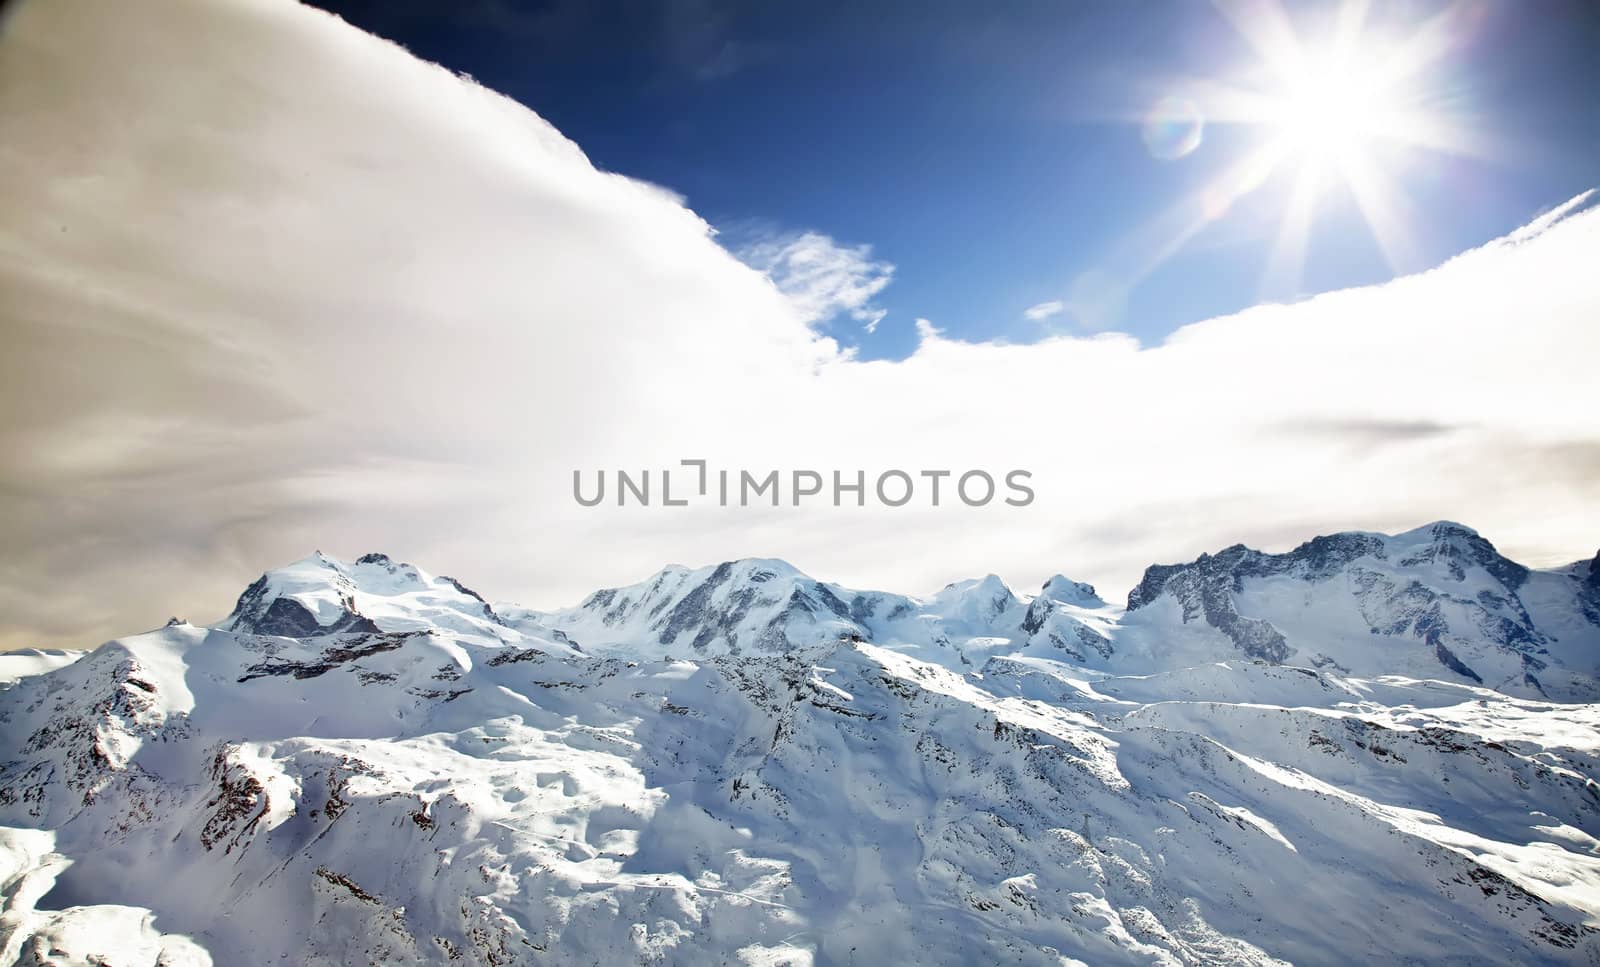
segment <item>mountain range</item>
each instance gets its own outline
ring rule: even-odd
[[[220,622],[180,621],[82,653],[18,652],[0,658],[0,964],[858,964],[881,963],[1600,963],[1600,558],[1546,571],[1518,565],[1469,528],[1443,521],[1401,534],[1341,533],[1274,555],[1237,545],[1183,564],[1150,566],[1122,605],[1063,575],[1021,595],[992,574],[923,596],[845,589],[766,558],[663,571],[553,612],[488,601],[463,583],[375,553],[345,562],[318,553],[260,576]]]

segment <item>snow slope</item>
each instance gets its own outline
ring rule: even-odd
[[[29,648],[0,654],[0,688],[26,677],[42,673],[71,663],[81,657],[83,653],[53,649],[39,649]]]
[[[347,564],[319,554],[263,575],[215,626],[172,625],[112,642],[67,665],[36,661],[0,694],[0,964],[563,964],[1140,963],[1596,963],[1600,954],[1600,705],[1555,701],[1544,691],[1593,700],[1596,621],[1588,566],[1536,573],[1509,564],[1463,527],[1440,525],[1403,535],[1336,535],[1281,556],[1233,549],[1188,565],[1150,569],[1125,612],[1063,577],[1024,597],[990,576],[922,597],[844,590],[767,559],[664,572],[553,614],[487,603],[462,584],[374,554]],[[1438,658],[1440,643],[1481,682]]]

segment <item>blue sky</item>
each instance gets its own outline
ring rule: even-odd
[[[1066,312],[1035,322],[1024,310],[1106,286],[1128,293],[1089,325],[1130,332],[1150,344],[1182,325],[1258,303],[1385,280],[1400,271],[1426,267],[1524,224],[1534,215],[1600,182],[1600,58],[1600,12],[1583,2],[1487,3],[1391,2],[1368,11],[1371,35],[1404,38],[1442,14],[1452,22],[1447,43],[1414,82],[1427,111],[1446,115],[1486,152],[1413,151],[1402,164],[1382,161],[1400,192],[1413,245],[1402,265],[1387,261],[1348,190],[1336,183],[1318,194],[1300,280],[1263,278],[1296,166],[1285,166],[1161,260],[1151,255],[1174,235],[1162,219],[1260,142],[1260,130],[1210,120],[1193,152],[1171,161],[1153,157],[1141,136],[1140,117],[1164,95],[1184,92],[1190,79],[1231,77],[1256,59],[1245,37],[1206,3],[857,3],[583,2],[330,0],[321,4],[360,26],[527,104],[576,141],[597,165],[679,191],[737,250],[760,238],[813,230],[894,266],[892,281],[871,303],[887,313],[874,333],[846,314],[823,325],[865,358],[904,356],[916,346],[915,319],[926,316],[953,338],[1027,341],[1086,322]],[[1287,5],[1296,33],[1310,46],[1329,31],[1333,4]],[[1129,263],[1154,264],[1136,278]]]

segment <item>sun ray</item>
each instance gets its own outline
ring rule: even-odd
[[[1299,41],[1292,24],[1278,0],[1213,0],[1213,5],[1229,23],[1237,34],[1250,44],[1259,60],[1276,73],[1291,71],[1293,64],[1300,54]]]
[[[1163,241],[1153,246],[1140,246],[1147,253],[1135,262],[1128,276],[1129,285],[1141,280],[1170,258],[1209,225],[1224,217],[1239,200],[1259,189],[1281,165],[1283,154],[1280,144],[1265,144],[1236,161],[1221,174],[1190,194],[1179,204],[1169,209],[1148,234]]]
[[[1361,212],[1391,271],[1398,275],[1421,267],[1417,246],[1406,215],[1407,204],[1395,183],[1365,156],[1355,155],[1341,160],[1342,173]]]
[[[1306,163],[1297,171],[1261,281],[1262,295],[1269,297],[1294,297],[1298,294],[1303,281],[1305,259],[1316,201],[1323,180],[1327,177],[1326,166],[1320,163]]]

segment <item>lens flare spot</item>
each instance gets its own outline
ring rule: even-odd
[[[1189,99],[1169,95],[1158,101],[1148,113],[1142,127],[1142,137],[1149,153],[1159,160],[1177,160],[1190,154],[1200,145],[1203,135],[1204,119],[1198,107]]]
[[[1205,221],[1214,221],[1224,217],[1231,208],[1233,200],[1227,192],[1216,186],[1209,186],[1202,190],[1199,199],[1199,208],[1201,216]]]

